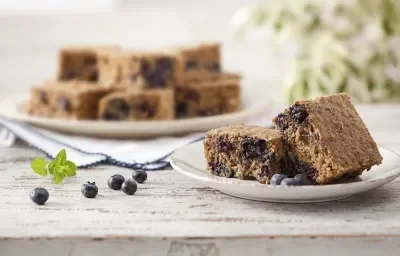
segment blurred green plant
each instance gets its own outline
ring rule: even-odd
[[[368,103],[379,102],[400,102],[400,0],[283,0],[279,1],[265,0],[258,5],[241,9],[235,14],[234,21],[236,35],[237,39],[244,39],[247,33],[251,28],[268,30],[272,40],[279,45],[285,41],[292,43],[296,50],[296,54],[291,61],[284,88],[287,101],[291,102],[298,99],[304,99],[341,92],[348,92],[356,102]]]

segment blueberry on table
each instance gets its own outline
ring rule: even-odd
[[[271,179],[270,182],[271,185],[280,185],[282,180],[286,178],[288,178],[288,176],[283,174],[274,174]]]
[[[33,202],[39,205],[42,205],[48,200],[49,196],[49,192],[44,188],[39,187],[34,189],[30,192],[30,197]]]
[[[311,185],[312,183],[308,178],[306,174],[298,174],[293,178],[299,182],[299,185]]]
[[[114,174],[116,175],[111,176],[108,181],[108,185],[111,189],[116,190],[120,190],[122,186],[122,184],[125,180],[125,179],[122,175],[118,174]]]
[[[140,183],[144,183],[147,179],[147,175],[146,171],[140,170],[134,170],[132,174],[132,178],[137,182]]]
[[[124,181],[122,185],[122,190],[125,194],[129,195],[133,195],[137,190],[137,184],[134,180],[130,179],[129,179],[125,181]]]
[[[293,178],[286,178],[282,180],[280,184],[280,185],[287,186],[296,186],[300,185],[299,181]]]
[[[81,191],[84,197],[85,196],[87,198],[95,198],[98,193],[98,188],[95,182],[89,182],[88,180],[87,184],[83,184],[81,188]]]

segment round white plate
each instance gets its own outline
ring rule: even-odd
[[[262,201],[288,203],[306,203],[330,201],[346,198],[378,187],[391,181],[400,176],[400,156],[392,151],[380,147],[379,150],[384,160],[381,165],[373,167],[370,171],[366,171],[360,176],[340,184],[303,186],[277,186],[261,184],[256,181],[243,180],[213,176],[209,173],[205,171],[206,167],[206,161],[203,150],[203,142],[196,142],[177,150],[171,157],[171,164],[174,169],[180,173],[202,184],[218,190],[224,193],[241,198]]]
[[[270,98],[262,92],[262,88],[256,88],[242,87],[242,108],[239,112],[215,116],[198,118],[185,119],[166,121],[121,121],[83,120],[69,120],[45,118],[26,115],[22,110],[22,106],[28,97],[23,95],[11,95],[0,102],[0,114],[8,118],[29,123],[33,125],[62,132],[80,135],[103,137],[125,138],[130,137],[150,137],[166,135],[174,135],[195,132],[202,132],[222,126],[237,123],[244,122],[249,118],[267,111],[272,106]]]

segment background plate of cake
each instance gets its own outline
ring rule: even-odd
[[[199,182],[228,194],[243,198],[264,201],[294,203],[318,202],[336,200],[352,196],[373,189],[391,181],[400,176],[400,156],[386,148],[378,147],[347,95],[342,93],[325,97],[320,97],[313,100],[297,101],[290,107],[277,114],[273,121],[276,128],[272,129],[242,124],[238,124],[221,127],[208,131],[203,142],[197,142],[186,146],[176,151],[171,157],[171,165],[179,172]]]
[[[60,49],[58,59],[58,69],[54,79],[43,81],[32,87],[29,95],[8,96],[0,105],[0,114],[13,119],[64,132],[85,135],[117,137],[138,136],[150,136],[205,131],[209,129],[246,120],[248,118],[266,111],[270,105],[269,99],[255,88],[241,85],[242,77],[238,74],[223,70],[221,63],[220,45],[216,43],[203,43],[195,45],[181,46],[155,50],[139,50],[123,49],[118,46],[68,46]]]

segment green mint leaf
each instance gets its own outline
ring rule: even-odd
[[[65,149],[62,149],[57,155],[55,158],[55,165],[64,165],[64,164],[67,159],[67,155]]]
[[[43,158],[35,158],[32,160],[31,167],[35,173],[39,174],[41,176],[45,176],[47,175],[47,171],[46,166],[47,164],[45,159]]]
[[[53,161],[51,161],[48,166],[48,171],[52,176],[54,174],[55,170],[55,162]]]
[[[53,176],[53,180],[55,184],[60,184],[63,180],[65,176],[64,174],[58,172],[54,172]]]
[[[65,163],[65,165],[66,169],[65,174],[70,177],[76,175],[77,166],[71,161],[67,160]]]

